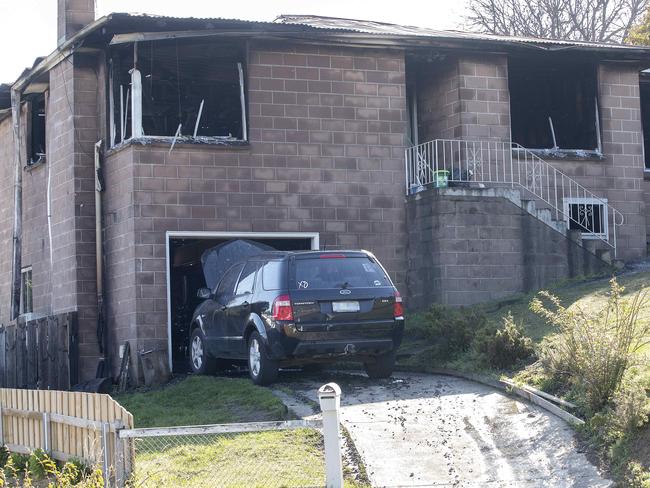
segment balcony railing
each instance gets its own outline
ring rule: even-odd
[[[549,208],[556,221],[566,221],[567,229],[580,230],[584,239],[595,239],[604,243],[616,253],[616,228],[623,224],[624,216],[603,198],[598,196],[527,149],[515,143],[494,141],[445,140],[437,139],[406,149],[406,195],[415,193],[428,187],[445,186],[469,186],[473,184],[482,184],[486,186],[512,187],[521,190],[523,198],[533,198],[539,208]]]

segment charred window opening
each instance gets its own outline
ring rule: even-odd
[[[112,140],[118,142],[135,137],[149,137],[183,139],[202,139],[204,143],[211,140],[229,141],[242,141],[247,139],[244,93],[244,65],[245,51],[241,45],[177,40],[163,40],[128,44],[115,48],[111,56]]]
[[[645,171],[650,172],[650,73],[642,72],[640,80],[640,96],[641,114],[643,134],[645,166]]]
[[[517,59],[509,59],[509,83],[511,114],[512,141],[528,148],[537,149],[600,150],[598,129],[597,80],[596,66],[592,63],[569,62],[558,60],[543,61],[537,58]]]
[[[28,99],[27,136],[27,165],[29,166],[44,162],[46,155],[46,106],[44,93],[31,95]]]

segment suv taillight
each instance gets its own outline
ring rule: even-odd
[[[280,321],[289,321],[293,320],[293,313],[291,301],[289,295],[282,295],[277,297],[274,301],[272,310],[274,319]]]
[[[395,300],[393,308],[394,314],[394,318],[397,319],[402,319],[404,310],[403,307],[402,298],[399,292],[397,290],[395,293]]]

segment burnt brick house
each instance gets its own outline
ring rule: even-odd
[[[141,358],[150,357],[153,370],[164,373],[182,364],[184,321],[201,280],[199,258],[205,248],[236,237],[260,240],[280,249],[365,248],[377,254],[413,307],[423,307],[433,300],[454,305],[477,302],[543,286],[554,280],[594,271],[613,261],[645,258],[650,219],[649,159],[644,159],[644,129],[650,132],[650,95],[639,74],[650,65],[650,49],[617,45],[511,38],[407,27],[364,21],[305,16],[284,16],[271,22],[113,14],[95,20],[93,0],[59,0],[58,47],[50,56],[38,59],[15,83],[0,86],[0,322],[77,311],[80,377],[93,377],[99,357],[115,372],[124,343],[129,342],[137,379],[143,376]]]

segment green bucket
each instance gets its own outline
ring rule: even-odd
[[[448,187],[449,170],[438,170],[433,172],[433,188],[444,188]]]

